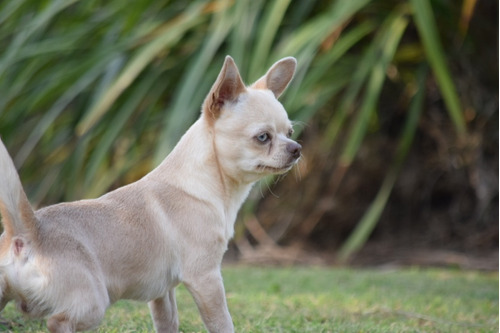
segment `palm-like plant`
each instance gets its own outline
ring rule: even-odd
[[[343,146],[330,183],[332,195],[357,155],[370,125],[377,116],[380,95],[391,72],[409,101],[406,124],[401,133],[401,142],[379,194],[342,250],[344,258],[361,246],[377,222],[410,146],[422,106],[422,97],[426,89],[425,80],[429,73],[436,79],[457,134],[466,137],[467,132],[460,101],[446,62],[430,0],[388,1],[369,0],[295,1],[288,0],[264,1],[201,0],[188,2],[176,0],[138,1],[21,0],[0,2],[0,132],[20,170],[31,200],[39,204],[97,196],[116,186],[139,178],[160,161],[199,114],[200,105],[214,78],[225,54],[232,54],[246,79],[255,80],[275,59],[293,54],[299,61],[298,74],[282,100],[292,118],[305,123],[313,117],[322,117],[320,149],[329,153],[343,136]],[[325,211],[319,205],[302,229],[309,233]],[[418,37],[404,41],[410,30],[417,30]],[[466,1],[469,13],[476,1]]]

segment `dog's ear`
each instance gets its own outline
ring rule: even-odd
[[[222,69],[205,100],[203,106],[203,111],[208,118],[212,120],[217,119],[224,104],[236,101],[240,94],[246,91],[246,88],[242,80],[237,67],[234,61],[230,56],[226,56]]]
[[[291,57],[287,57],[280,60],[273,65],[271,67],[266,74],[254,83],[251,87],[257,89],[267,89],[271,90],[274,94],[277,99],[280,96],[286,88],[293,77],[296,68],[297,62],[295,58]]]

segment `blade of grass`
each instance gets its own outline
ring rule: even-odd
[[[65,201],[74,201],[82,198],[83,188],[84,184],[83,177],[80,176],[87,171],[83,167],[91,141],[95,136],[96,132],[91,132],[79,139],[71,154],[69,159],[64,164],[62,172],[61,179],[67,179],[69,184],[64,194],[65,196]]]
[[[285,13],[290,3],[290,0],[279,0],[281,1],[269,2],[268,3],[271,8],[264,11],[265,16],[258,32],[259,37],[252,56],[249,71],[249,78],[250,82],[257,80],[263,71],[263,66],[267,65],[267,62],[273,41],[275,39],[278,29],[282,22]]]
[[[456,89],[446,64],[445,55],[442,45],[439,39],[438,30],[429,0],[410,0],[413,7],[415,22],[430,64],[439,86],[449,113],[449,115],[459,135],[464,135],[466,132],[466,126],[465,121]]]
[[[425,94],[425,83],[428,71],[426,66],[419,70],[417,79],[418,89],[412,100],[408,113],[400,141],[392,164],[384,179],[383,183],[376,197],[353,231],[344,243],[339,251],[338,258],[341,262],[345,262],[357,251],[364,245],[375,227],[386,205],[402,166],[409,151],[414,137],[423,107]]]
[[[301,49],[310,44],[318,46],[334,31],[351,18],[356,13],[366,6],[369,0],[353,0],[349,1],[339,0],[333,3],[325,13],[319,15],[292,34],[287,39],[283,41],[278,49],[278,55],[280,56],[293,55],[298,53]]]
[[[477,0],[464,0],[462,6],[460,21],[459,25],[459,29],[462,36],[463,37],[467,34],[468,28],[469,30],[470,21],[474,12],[477,2]]]
[[[239,68],[243,77],[247,78],[249,77],[248,68],[249,68],[247,59],[251,56],[247,54],[253,40],[254,34],[254,27],[256,26],[256,22],[260,12],[261,12],[264,1],[258,0],[260,1],[236,1],[234,5],[234,13],[235,17],[239,18],[238,24],[234,25],[229,41],[229,54],[233,57]]]
[[[355,27],[351,30],[341,35],[328,52],[319,56],[314,59],[314,63],[306,68],[300,63],[297,75],[294,78],[293,85],[288,88],[285,96],[287,109],[293,115],[295,109],[301,109],[308,99],[305,95],[311,93],[315,85],[319,84],[323,85],[323,79],[328,76],[328,81],[332,83],[327,86],[335,85],[339,82],[343,82],[342,85],[349,82],[341,77],[332,77],[331,71],[329,71],[346,52],[360,41],[364,37],[373,30],[374,25],[367,22]],[[306,74],[301,77],[301,72]]]
[[[393,56],[408,22],[406,15],[407,8],[403,5],[398,7],[385,19],[380,30],[365,54],[346,92],[337,115],[333,118],[334,126],[329,125],[327,130],[339,131],[341,126],[337,121],[343,123],[347,116],[347,110],[351,108],[358,93],[365,82],[365,77],[370,73],[366,90],[358,115],[347,135],[347,143],[342,152],[337,166],[333,171],[328,188],[328,197],[333,197],[342,181],[344,176],[355,157],[366,132],[367,126],[375,113],[377,101],[385,79],[386,69]],[[309,235],[326,211],[324,206],[317,206],[312,214],[302,223],[300,232],[304,235]],[[328,133],[329,137],[322,141],[323,149],[329,149],[326,145],[334,142],[332,134]]]
[[[2,23],[3,24],[27,1],[25,0],[19,0],[17,1],[6,1],[2,3],[2,6],[0,10],[0,27],[2,27]]]
[[[307,77],[307,81],[314,82],[320,81],[328,72],[325,70],[335,65],[339,59],[340,59],[354,46],[375,29],[375,25],[371,22],[364,22],[343,33],[327,52],[319,56],[315,61],[313,68],[309,69]]]
[[[69,198],[70,200],[74,200],[78,198],[94,198],[106,192],[111,187],[113,183],[132,167],[137,165],[137,159],[132,157],[133,154],[129,152],[133,143],[129,140],[125,140],[123,149],[119,149],[113,158],[113,162],[109,168],[104,168],[97,173],[91,184],[92,185],[84,186],[83,182],[78,184],[81,185],[75,189],[79,189],[79,193],[73,193],[73,197]],[[82,139],[82,152],[88,150],[86,146],[87,136]],[[78,154],[78,156],[83,156],[83,154]],[[83,163],[80,160],[79,163]]]
[[[173,20],[166,23],[161,34],[143,47],[139,51],[129,63],[120,75],[104,94],[86,114],[77,126],[76,131],[79,136],[84,134],[107,112],[113,103],[133,81],[154,58],[161,52],[165,51],[166,48],[177,43],[188,30],[203,20],[204,16],[202,12],[204,4],[199,2],[195,2],[179,16]]]
[[[18,71],[14,79],[8,83],[5,81],[1,82],[2,90],[2,98],[0,98],[0,116],[4,117],[14,117],[17,115],[21,115],[26,108],[25,104],[29,101],[24,101],[14,106],[18,106],[14,112],[8,113],[6,111],[6,106],[12,101],[17,98],[19,98],[23,91],[30,90],[30,88],[26,89],[34,79],[36,73],[40,71],[49,64],[49,59],[36,58]]]
[[[341,42],[334,43],[332,48],[326,53],[330,55],[330,59],[325,62],[328,57],[324,55],[318,59],[323,59],[323,63],[318,65],[316,57],[322,44],[327,39],[334,33],[338,33],[344,23],[353,15],[364,7],[369,2],[365,0],[358,0],[348,2],[338,1],[334,2],[330,7],[328,12],[313,20],[296,32],[290,35],[275,52],[277,54],[272,58],[278,58],[292,54],[296,55],[299,65],[293,84],[284,94],[283,101],[292,116],[295,117],[294,111],[302,109],[300,118],[307,119],[314,115],[320,108],[318,103],[312,103],[317,106],[313,108],[309,107],[303,108],[302,103],[306,103],[309,99],[304,94],[308,93],[312,87],[304,86],[301,82],[307,78],[308,84],[317,84],[313,78],[318,80],[328,72],[328,68],[340,58],[347,50],[351,46],[344,42],[345,38],[341,37]],[[311,112],[308,116],[304,113],[306,108]],[[327,84],[334,80],[330,77]],[[314,60],[314,68],[310,67]],[[337,87],[331,90],[336,91]],[[322,99],[324,103],[327,99]],[[366,29],[364,27],[359,30]],[[345,81],[341,78],[341,82]]]
[[[173,106],[166,115],[164,128],[160,134],[160,137],[153,161],[154,166],[159,164],[172,148],[189,126],[195,116],[199,114],[200,110],[201,101],[192,97],[203,94],[196,94],[200,86],[200,82],[206,74],[207,69],[211,63],[216,52],[224,41],[229,33],[235,22],[234,16],[230,10],[221,10],[213,15],[212,22],[213,32],[209,34],[194,60],[188,67],[189,71],[183,75],[183,78],[177,88],[174,101]],[[225,0],[227,8],[229,3]]]
[[[5,54],[0,60],[0,79],[4,73],[12,64],[18,60],[17,55],[22,46],[26,43],[33,34],[38,33],[47,25],[54,16],[72,4],[79,0],[56,0],[51,2],[50,2],[46,9],[37,15],[34,19],[24,26],[23,30],[17,33],[12,42],[6,50]]]
[[[334,81],[329,85],[324,87],[324,88],[308,92],[308,98],[312,101],[300,106],[296,105],[292,105],[290,108],[290,114],[292,114],[295,122],[302,123],[300,122],[307,123],[312,118],[323,108],[327,105],[328,101],[346,86],[349,81],[347,76],[341,77],[337,75]],[[301,133],[301,128],[299,128],[294,130],[294,135],[297,135]],[[335,77],[333,74],[332,77]]]
[[[26,159],[49,126],[52,124],[57,117],[68,105],[74,98],[95,81],[97,77],[101,74],[103,69],[114,56],[113,52],[102,55],[99,62],[76,82],[70,87],[66,91],[43,116],[26,141],[15,156],[14,161],[18,167],[23,164]],[[95,60],[91,60],[88,62],[92,62]]]
[[[396,17],[406,14],[407,9],[405,6],[401,6],[391,15],[385,20],[375,38],[366,51],[362,59],[357,62],[359,63],[352,77],[352,79],[341,101],[339,106],[334,115],[332,121],[329,122],[322,141],[322,147],[327,150],[331,149],[342,129],[349,113],[356,104],[356,100],[368,76],[373,70],[380,55],[383,51],[380,49],[387,41],[387,35],[391,33],[392,26]],[[365,107],[365,112],[369,112],[368,103]]]
[[[365,95],[357,118],[347,140],[346,146],[340,158],[340,163],[342,167],[346,167],[351,164],[358,151],[362,141],[365,135],[368,124],[372,116],[376,109],[376,105],[386,76],[386,71],[389,64],[393,57],[402,36],[408,24],[408,20],[404,14],[397,13],[391,19],[389,27],[385,34],[383,42],[380,49],[379,58],[372,70]]]
[[[107,154],[121,131],[132,114],[138,107],[141,102],[147,95],[147,93],[157,81],[160,72],[156,72],[155,74],[151,73],[147,78],[140,82],[125,100],[111,122],[114,126],[107,127],[99,139],[99,143],[92,152],[87,167],[86,165],[85,180],[86,188],[90,187],[90,189],[85,191],[93,194],[94,195],[100,195],[99,191],[91,187],[96,185],[91,183],[96,175],[99,165],[101,165]],[[111,184],[116,178],[112,177]]]

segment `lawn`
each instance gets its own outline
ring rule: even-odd
[[[498,272],[485,273],[450,269],[424,269],[414,268],[389,270],[330,268],[264,268],[232,266],[224,268],[223,272],[229,306],[235,325],[236,332],[498,332],[499,295]],[[152,332],[152,324],[146,304],[121,300],[109,309],[102,325],[95,332]],[[184,287],[180,286],[177,293],[181,332],[204,332],[204,328],[194,303]],[[45,323],[23,318],[10,304],[4,311],[1,318],[0,331],[23,332],[46,332]]]

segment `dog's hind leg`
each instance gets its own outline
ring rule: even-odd
[[[51,317],[47,320],[47,324],[48,330],[52,333],[73,333],[79,331],[85,331],[93,328],[97,326],[101,321],[104,316],[104,311],[96,310],[89,314],[85,317],[77,320],[68,318],[66,315],[62,314],[55,315]]]
[[[106,309],[109,303],[106,297],[99,300],[101,301],[84,303],[84,298],[75,297],[75,302],[79,307],[74,311],[73,315],[69,315],[68,312],[63,312],[54,315],[48,318],[47,323],[48,330],[52,333],[70,333],[89,330],[98,326],[104,317]],[[72,309],[69,306],[68,309]]]
[[[47,324],[48,330],[52,333],[72,333],[76,331],[76,328],[74,324],[64,314],[60,314],[52,316],[48,319]]]
[[[183,281],[189,291],[193,297],[196,303],[202,318],[209,332],[214,333],[230,333],[234,332],[234,329],[231,317],[228,310],[222,278],[220,271],[212,271],[206,274],[202,274],[193,279],[187,279]]]
[[[177,332],[179,324],[178,319],[177,309],[175,295],[175,290],[173,287],[168,293],[165,297],[156,299],[148,303],[150,309],[151,315],[153,319],[156,332],[160,333],[164,333]]]

